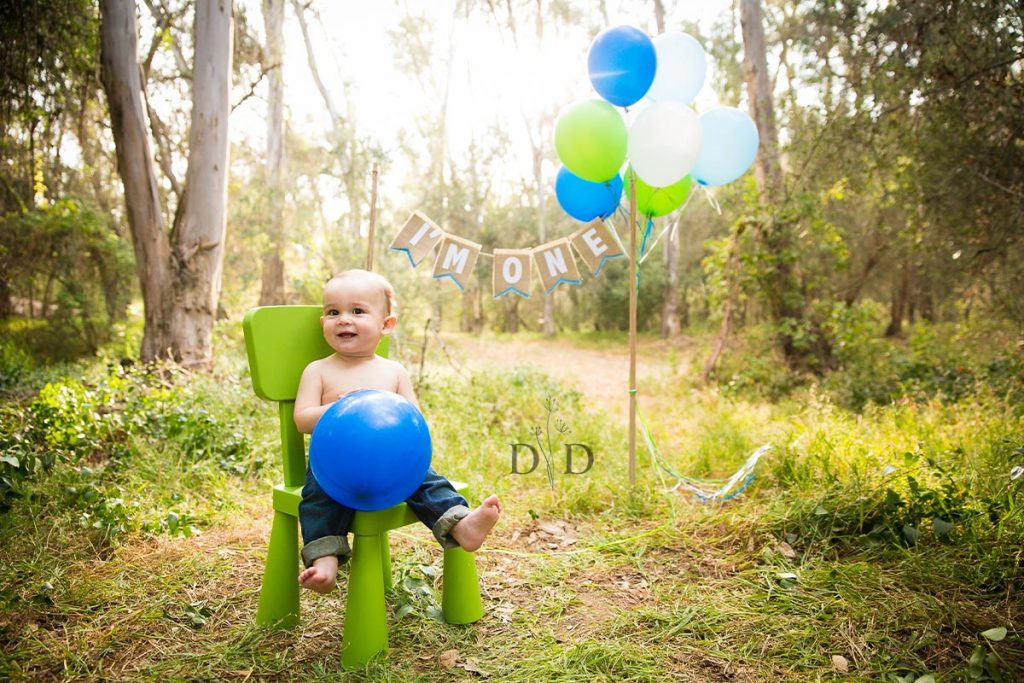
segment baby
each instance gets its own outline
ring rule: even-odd
[[[393,287],[383,276],[363,270],[348,270],[332,277],[324,287],[321,323],[325,339],[334,351],[330,356],[310,363],[301,376],[294,407],[294,421],[300,432],[309,433],[329,406],[346,394],[362,389],[373,389],[398,393],[419,407],[408,374],[401,364],[376,355],[375,351],[382,337],[391,333],[397,324]],[[297,577],[301,586],[323,594],[334,589],[339,563],[347,560],[350,553],[347,537],[355,511],[329,498],[320,487],[308,467],[298,513],[304,541],[302,557],[305,568]],[[405,502],[445,548],[460,546],[471,553],[479,548],[499,518],[501,509],[497,496],[489,496],[473,511],[447,480],[430,468],[422,484]]]

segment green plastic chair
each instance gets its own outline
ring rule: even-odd
[[[292,627],[299,622],[300,589],[297,580],[300,564],[297,515],[306,469],[305,439],[293,422],[294,401],[301,373],[309,362],[329,355],[332,351],[325,341],[319,324],[320,306],[273,306],[251,309],[242,323],[254,391],[259,397],[278,403],[282,448],[284,482],[272,488],[274,516],[256,618],[257,623]],[[388,639],[384,594],[392,585],[387,531],[419,522],[405,502],[382,511],[356,513],[351,530],[353,537],[342,645],[342,665],[347,668],[361,668],[371,657],[387,648]],[[474,556],[460,548],[444,550],[442,607],[445,620],[455,625],[478,621],[484,615]],[[389,348],[386,336],[376,352],[386,356]]]

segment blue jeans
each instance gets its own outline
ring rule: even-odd
[[[351,553],[347,538],[356,511],[330,498],[319,485],[308,466],[305,484],[302,491],[302,499],[299,505],[299,517],[303,538],[302,558],[306,567],[310,567],[315,559],[330,555],[337,555],[340,563],[346,561]],[[449,536],[450,528],[470,512],[466,499],[457,493],[449,481],[430,468],[422,484],[405,502],[422,522],[432,531],[435,537],[444,548],[457,547],[457,543]]]

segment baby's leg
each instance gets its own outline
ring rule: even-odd
[[[500,501],[496,495],[491,495],[481,503],[479,507],[471,511],[468,515],[457,522],[449,531],[450,536],[454,538],[465,551],[473,552],[479,548],[499,519],[501,512]]]
[[[346,537],[355,512],[329,498],[319,486],[308,468],[306,481],[299,506],[299,517],[303,538],[302,560],[306,568],[297,576],[300,586],[325,594],[335,587],[339,563],[347,560],[350,551]]]
[[[338,569],[338,555],[327,555],[314,560],[312,565],[301,572],[298,578],[300,586],[307,588],[319,593],[327,593],[335,588]]]
[[[436,539],[446,548],[460,546],[469,551],[474,551],[479,547],[499,518],[501,510],[497,496],[490,496],[476,510],[471,510],[467,501],[454,488],[449,481],[430,468],[423,483],[406,501],[420,520],[433,531]]]

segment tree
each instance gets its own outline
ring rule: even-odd
[[[166,230],[160,203],[152,150],[147,132],[138,57],[138,34],[135,5],[121,0],[101,0],[101,45],[102,79],[109,105],[118,163],[144,304],[144,333],[140,357],[147,361],[166,357],[185,364],[207,365],[212,359],[211,337],[220,286],[224,248],[227,184],[229,92],[232,55],[232,7],[228,0],[197,0],[195,9],[192,119],[189,137],[189,155],[185,182],[170,231]]]
[[[24,1],[0,3],[0,117],[0,214],[9,226],[17,224],[20,219],[6,215],[13,212],[23,215],[37,210],[45,217],[48,204],[68,189],[67,185],[73,178],[61,157],[63,141],[85,122],[85,113],[100,87],[95,75],[97,52],[97,18],[95,9],[89,0]],[[33,232],[14,231],[6,236],[5,246],[18,245],[16,253],[0,251],[0,319],[14,313],[13,299],[31,300],[39,283],[23,278],[29,265],[21,252],[36,248],[24,242]],[[72,282],[65,271],[58,278]],[[25,220],[37,222],[39,216]]]
[[[283,48],[284,0],[263,0],[263,14],[266,37],[263,57],[264,69],[268,75],[267,132],[264,184],[269,205],[268,244],[264,257],[260,296],[259,305],[279,305],[285,303],[283,254],[285,237],[282,178],[284,162],[284,91],[282,75],[283,63]]]
[[[795,237],[799,223],[814,220],[806,211],[812,207],[801,197],[789,197],[781,163],[772,86],[768,76],[767,53],[760,0],[740,0],[739,6],[744,48],[743,68],[751,114],[758,129],[760,144],[754,168],[760,196],[758,216],[751,222],[756,259],[760,264],[759,282],[762,296],[766,300],[775,330],[777,342],[792,369],[822,371],[831,361],[830,341],[823,330],[824,321],[810,314],[808,308],[810,301],[805,283],[798,274],[798,247]],[[742,222],[737,224],[737,230],[744,226]]]

